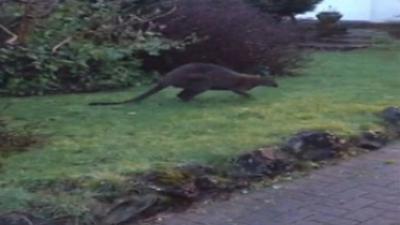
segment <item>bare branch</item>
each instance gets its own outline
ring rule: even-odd
[[[150,22],[167,16],[174,13],[177,9],[177,6],[174,6],[173,8],[166,12],[165,13],[156,15],[152,17],[146,18],[141,18],[137,16],[135,17],[140,20],[139,21],[143,23],[148,22]]]
[[[72,41],[72,36],[70,36],[66,38],[58,44],[56,45],[52,48],[52,53],[54,54],[63,46],[67,44]]]
[[[12,37],[5,41],[7,42],[4,43],[11,45],[17,44],[16,43],[18,39],[18,35],[17,35],[9,30],[9,29],[4,26],[5,25],[0,24],[0,29],[4,31],[6,33]]]
[[[162,18],[174,13],[177,9],[177,6],[175,6],[165,13],[147,17],[141,17],[137,15],[133,14],[130,15],[130,17],[135,21],[129,20],[115,27],[116,28],[122,28],[128,26],[136,25],[140,24],[144,24],[152,22],[155,20]]]

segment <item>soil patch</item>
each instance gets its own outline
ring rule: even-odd
[[[25,130],[21,131],[13,131],[7,128],[7,126],[6,121],[5,121],[0,118],[0,155],[2,156],[6,156],[14,152],[22,152],[28,150],[30,146],[34,145],[34,144],[38,143],[38,138],[36,137],[28,131]]]

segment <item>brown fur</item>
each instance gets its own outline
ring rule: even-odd
[[[250,97],[250,95],[246,92],[258,86],[267,86],[278,87],[277,83],[271,78],[267,78],[251,75],[245,75],[224,67],[212,64],[198,63],[191,63],[179,67],[166,74],[157,84],[157,85],[148,91],[132,99],[120,102],[104,102],[90,103],[90,105],[106,105],[123,104],[133,102],[138,102],[170,86],[183,89],[177,96],[184,101],[190,101],[196,96],[208,90],[224,90],[231,91],[245,97]]]

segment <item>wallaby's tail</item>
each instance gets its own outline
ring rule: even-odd
[[[165,88],[165,86],[161,84],[157,84],[156,86],[144,93],[134,98],[127,100],[119,102],[93,102],[88,104],[92,106],[109,105],[114,105],[125,104],[135,102],[139,102],[144,99],[160,91]]]

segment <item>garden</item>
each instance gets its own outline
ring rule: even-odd
[[[229,173],[239,156],[255,150],[273,149],[274,154],[281,151],[275,149],[294,135],[307,131],[320,132],[338,137],[347,150],[331,157],[336,158],[350,157],[370,149],[360,145],[364,134],[374,134],[373,141],[386,143],[399,135],[399,84],[400,42],[388,34],[370,39],[371,46],[353,51],[318,51],[296,47],[319,34],[295,19],[294,15],[311,9],[320,1],[308,1],[307,6],[289,8],[272,1],[231,0],[232,2],[181,0],[172,1],[142,0],[96,1],[14,1],[0,0],[0,158],[0,224],[12,220],[17,225],[34,224],[97,224],[96,204],[112,209],[104,224],[121,224],[140,218],[135,215],[144,212],[143,217],[149,217],[160,211],[176,209],[198,198],[201,194],[194,197],[186,192],[185,182],[201,170],[206,174],[200,185],[216,192],[230,192],[250,185],[257,178],[238,172]],[[179,90],[168,88],[140,102],[111,106],[88,106],[90,102],[127,100],[148,90],[164,74],[174,68],[192,62],[206,62],[220,65],[243,73],[274,77],[280,87],[276,88],[259,87],[249,92],[252,98],[244,98],[227,91],[208,91],[189,102],[183,102],[175,97]],[[283,163],[281,174],[263,173],[265,179],[272,179],[310,165],[314,168],[327,159],[301,157],[285,161],[278,157]],[[129,199],[129,206],[135,205],[136,213],[124,214],[116,200],[134,195],[136,200]],[[175,191],[153,189],[158,182],[172,184]],[[382,111],[390,106],[393,115],[382,118]],[[398,119],[389,125],[385,121],[394,116]],[[171,196],[178,196],[181,201],[171,203]],[[150,196],[150,200],[136,199],[140,195]],[[153,192],[162,193],[155,201]]]

